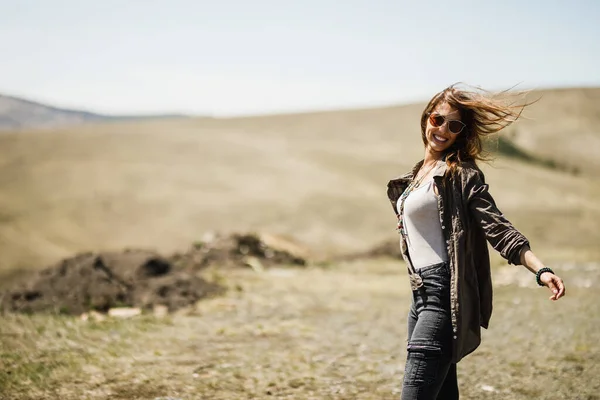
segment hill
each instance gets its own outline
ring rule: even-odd
[[[84,123],[103,122],[126,120],[177,118],[185,117],[183,115],[174,114],[154,115],[145,115],[117,116],[106,115],[85,111],[59,108],[28,100],[22,98],[4,95],[0,94],[0,130],[7,130],[35,128],[52,128]]]
[[[323,256],[366,249],[381,241],[396,238],[394,217],[385,193],[387,181],[411,167],[423,155],[418,123],[423,103],[382,108],[224,119],[199,118],[90,124],[41,132],[24,130],[0,136],[0,268],[35,268],[84,250],[109,250],[127,247],[147,247],[162,251],[182,250],[209,230],[224,232],[258,230],[295,237],[314,249],[316,255]],[[597,259],[600,255],[598,222],[600,218],[600,184],[596,176],[600,166],[594,154],[600,149],[600,89],[572,89],[535,92],[543,97],[506,134],[508,142],[535,162],[500,154],[492,165],[483,165],[492,192],[504,214],[532,241],[532,247],[542,258],[571,259]],[[535,160],[551,160],[579,168],[576,173]]]
[[[531,93],[531,97],[540,101],[526,111],[525,118],[508,129],[508,135],[516,146],[520,148],[539,159],[551,161],[556,165],[568,167],[580,171],[581,173],[593,175],[600,170],[600,160],[597,156],[600,146],[600,88],[577,88],[548,90]]]

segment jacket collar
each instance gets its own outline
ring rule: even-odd
[[[424,163],[424,159],[422,159],[412,168],[410,172],[389,181],[388,186],[393,184],[400,185],[408,185],[408,184],[419,170]],[[443,177],[447,169],[447,165],[444,158],[436,162],[437,165],[434,168],[434,172],[433,177]]]

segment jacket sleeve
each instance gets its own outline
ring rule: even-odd
[[[467,171],[463,186],[467,201],[469,211],[472,216],[474,221],[480,226],[484,233],[487,240],[496,251],[511,264],[520,265],[520,254],[521,250],[525,245],[529,246],[529,240],[522,234],[508,221],[497,207],[493,198],[489,192],[489,185],[485,183],[485,179],[483,174],[479,169]]]

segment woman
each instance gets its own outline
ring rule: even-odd
[[[426,107],[421,117],[421,130],[425,151],[424,158],[408,173],[388,183],[388,195],[398,219],[401,252],[407,264],[413,297],[408,319],[408,351],[401,399],[458,399],[456,363],[477,348],[481,340],[480,327],[487,328],[492,309],[492,287],[489,255],[486,240],[511,264],[522,265],[536,275],[537,283],[548,287],[552,293],[550,300],[557,300],[566,294],[563,281],[541,262],[530,249],[529,242],[498,210],[485,182],[484,175],[475,162],[482,160],[482,140],[484,136],[501,130],[519,117],[524,107],[506,104],[477,90],[464,90],[452,85],[434,96]]]

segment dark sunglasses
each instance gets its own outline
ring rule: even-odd
[[[466,124],[459,120],[448,120],[446,116],[440,115],[441,114],[432,113],[429,117],[429,121],[433,127],[440,127],[447,122],[448,126],[448,130],[453,134],[457,135],[465,128]]]

